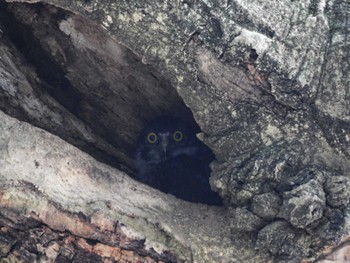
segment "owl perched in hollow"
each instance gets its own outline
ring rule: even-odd
[[[209,182],[210,171],[209,164],[215,157],[209,148],[196,138],[196,134],[180,120],[174,117],[168,116],[163,116],[155,119],[145,126],[140,135],[136,146],[135,157],[135,165],[138,171],[137,177],[140,181],[160,190],[166,193],[170,193],[177,197],[187,201],[203,203],[211,205],[221,205],[222,201],[218,194],[211,190]]]

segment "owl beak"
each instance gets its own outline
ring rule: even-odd
[[[166,159],[166,154],[168,142],[168,138],[166,136],[162,136],[162,146],[165,156]]]

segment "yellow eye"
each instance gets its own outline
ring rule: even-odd
[[[152,144],[154,144],[157,140],[158,137],[157,136],[154,132],[152,132],[148,134],[147,137],[147,141]]]
[[[175,131],[173,134],[173,139],[177,142],[179,142],[183,140],[183,136],[184,137],[182,132],[180,131]]]

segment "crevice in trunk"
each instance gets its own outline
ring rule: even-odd
[[[153,68],[142,63],[142,59],[130,50],[113,39],[100,27],[87,19],[47,4],[6,3],[0,1],[0,29],[4,38],[17,60],[19,66],[26,65],[21,67],[23,78],[18,80],[11,91],[11,87],[2,87],[5,91],[0,94],[1,110],[12,116],[44,129],[58,136],[79,148],[100,161],[122,170],[134,177],[136,171],[133,163],[135,142],[144,125],[158,116],[169,115],[178,117],[196,132],[201,132],[192,115],[192,114],[169,81]],[[21,101],[24,96],[27,100]]]

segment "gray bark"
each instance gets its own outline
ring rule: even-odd
[[[342,260],[347,256],[343,249],[336,250],[349,235],[349,203],[350,199],[349,156],[350,133],[349,104],[350,45],[348,37],[350,4],[346,1],[185,1],[73,1],[57,0],[31,1],[20,3],[0,4],[0,168],[1,190],[0,194],[1,256],[4,260],[29,262],[34,261],[111,262],[268,262],[295,262],[327,259]],[[202,129],[199,137],[215,152],[216,160],[212,164],[211,186],[224,199],[225,207],[213,207],[185,202],[164,194],[133,180],[132,152],[138,133],[144,124],[153,117],[165,113],[178,116]]]

